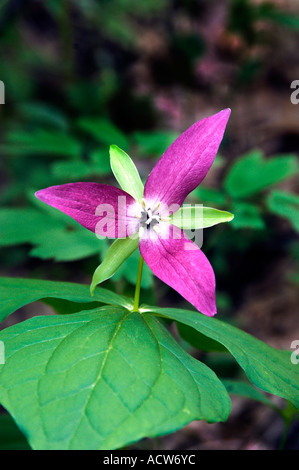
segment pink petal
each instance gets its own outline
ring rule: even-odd
[[[54,186],[35,192],[36,197],[47,204],[58,209],[71,217],[84,227],[96,233],[98,237],[121,238],[130,235],[138,230],[138,219],[129,214],[136,203],[134,199],[127,193],[122,190],[112,186],[95,183],[82,183],[81,182]]]
[[[226,109],[212,116],[201,120],[193,125],[180,136],[174,142],[166,151],[151,172],[146,182],[144,196],[146,200],[153,206],[160,201],[169,207],[173,204],[181,205],[188,194],[196,188],[206,176],[213,162],[221,142],[230,113],[230,109]]]
[[[160,279],[178,292],[201,312],[206,315],[211,316],[216,315],[215,286],[215,277],[212,267],[203,252],[190,240],[185,236],[184,232],[177,228],[170,227],[168,238],[164,237],[165,233],[158,235],[151,230],[151,236],[144,235],[140,240],[139,247],[142,256],[155,275]]]

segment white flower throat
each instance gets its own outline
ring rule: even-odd
[[[159,225],[160,221],[167,222],[171,221],[170,217],[162,217],[159,212],[159,209],[162,202],[158,202],[153,208],[149,207],[143,198],[141,201],[141,214],[135,216],[140,219],[139,228],[139,233],[140,237],[146,229],[147,231],[153,229],[158,235],[161,231]]]

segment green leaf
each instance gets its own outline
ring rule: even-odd
[[[112,122],[106,119],[101,118],[101,119],[90,117],[83,117],[78,121],[78,125],[82,130],[91,135],[94,139],[103,144],[107,145],[111,145],[112,142],[123,148],[127,149],[129,145],[128,140],[124,133],[119,130]]]
[[[42,301],[44,304],[48,305],[57,313],[61,315],[65,315],[72,314],[87,310],[92,310],[101,306],[101,305],[98,301],[92,302],[76,302],[62,299],[54,298],[43,298]]]
[[[30,303],[47,298],[63,299],[75,302],[93,302],[97,301],[101,303],[116,305],[122,306],[126,308],[131,309],[133,305],[133,301],[128,298],[124,297],[102,288],[97,288],[94,293],[93,297],[91,296],[89,286],[74,283],[64,282],[59,282],[40,280],[16,278],[0,278],[0,321],[4,320],[7,316],[19,308]]]
[[[72,162],[56,162],[51,166],[51,170],[54,176],[62,180],[66,180],[85,179],[94,176],[101,176],[106,175],[110,173],[110,167],[97,165],[92,162],[76,161]]]
[[[75,140],[72,136],[60,131],[47,131],[40,129],[37,130],[29,133],[30,132],[19,130],[10,132],[7,137],[7,140],[3,146],[2,144],[0,150],[9,155],[34,155],[38,154],[45,155],[52,155],[72,157],[79,157],[81,153],[81,144]]]
[[[57,229],[61,228],[61,224],[55,220],[49,220],[46,214],[44,214],[34,209],[28,208],[17,209],[11,208],[2,208],[0,211],[0,246],[10,246],[23,243],[34,243],[35,236],[38,233],[40,237],[47,237],[50,228]]]
[[[29,122],[39,126],[43,125],[60,129],[63,131],[67,131],[69,127],[68,121],[65,115],[57,108],[44,102],[35,102],[31,101],[33,102],[28,102],[16,104],[16,111],[23,121]]]
[[[263,390],[282,397],[290,401],[294,406],[299,407],[299,368],[291,362],[291,351],[279,350],[271,347],[243,331],[235,327],[214,318],[208,317],[199,313],[186,310],[150,307],[144,306],[141,310],[155,313],[159,315],[185,324],[193,328],[201,333],[225,346],[235,358],[239,364],[244,370],[252,383]]]
[[[298,165],[296,155],[285,155],[273,157],[268,159],[264,158],[262,152],[258,150],[256,150],[242,157],[234,163],[227,176],[225,182],[225,188],[232,197],[248,197],[270,186],[298,173]]]
[[[139,237],[135,238],[128,237],[123,239],[120,238],[115,240],[109,248],[102,262],[95,271],[92,279],[91,288],[90,286],[91,294],[93,295],[95,287],[99,284],[110,278],[118,269],[131,254],[138,248],[139,242]]]
[[[182,323],[177,323],[178,331],[182,339],[183,339],[187,342],[192,346],[202,351],[207,352],[228,352],[226,348],[220,343],[206,336],[193,328]]]
[[[72,220],[64,214],[52,217],[47,216],[47,212],[53,213],[46,208],[42,211],[29,208],[23,209],[15,209],[5,208],[0,210],[0,246],[11,246],[20,244],[29,243],[36,246],[30,251],[30,255],[45,259],[53,258],[58,261],[72,261],[84,258],[98,254],[104,251],[106,244],[106,240],[99,240],[93,233],[88,231]]]
[[[86,230],[82,227],[73,228],[71,225],[70,227],[64,227],[53,232],[49,229],[47,236],[44,238],[35,239],[37,246],[30,251],[30,255],[36,257],[43,259],[49,259],[53,258],[57,261],[73,261],[86,258],[91,256],[98,255],[104,251],[107,241],[104,239],[100,240],[95,237],[93,233]]]
[[[139,151],[144,155],[157,155],[161,156],[166,150],[174,141],[178,136],[178,134],[171,132],[161,132],[138,132],[134,133],[134,137],[139,148]]]
[[[238,203],[233,204],[232,209],[234,212],[234,219],[232,222],[232,226],[237,229],[246,228],[250,228],[259,230],[265,228],[265,224],[261,216],[259,208],[253,204],[241,201],[236,202]]]
[[[266,405],[270,407],[276,411],[276,412],[281,413],[281,410],[258,389],[254,388],[251,384],[244,381],[238,381],[225,379],[221,382],[226,386],[227,391],[230,395],[234,395],[253,400],[257,401]]]
[[[267,203],[269,210],[278,215],[287,218],[295,230],[299,232],[299,196],[288,192],[273,190],[269,195],[267,199]]]
[[[36,317],[8,328],[0,333],[0,338],[6,345],[6,364],[0,367],[0,402],[14,417],[19,427],[24,431],[32,448],[41,450],[80,449],[94,450],[120,448],[145,437],[153,437],[172,432],[195,419],[204,419],[210,422],[227,420],[231,405],[225,387],[209,368],[187,354],[175,341],[165,328],[154,317],[114,307],[103,308],[68,316],[50,316]]]
[[[190,197],[194,198],[198,198],[201,201],[205,203],[210,203],[214,204],[221,205],[221,206],[227,203],[227,198],[223,191],[216,189],[199,186],[199,187],[194,190],[194,191],[190,193]]]
[[[231,213],[224,211],[208,207],[204,207],[200,205],[188,205],[184,205],[176,212],[171,216],[171,222],[180,228],[184,229],[188,229],[192,230],[210,227],[220,223],[227,222],[231,221],[234,217]]]
[[[113,173],[121,188],[133,197],[136,201],[140,201],[143,197],[144,187],[137,169],[135,165],[129,156],[122,150],[115,145],[110,145],[110,162]]]

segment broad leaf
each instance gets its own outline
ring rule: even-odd
[[[295,230],[299,232],[299,196],[294,194],[281,191],[272,191],[269,195],[267,202],[268,207],[271,211],[277,215],[287,218],[293,226]]]
[[[227,222],[231,221],[234,217],[231,213],[224,211],[208,207],[204,207],[200,205],[188,205],[184,205],[176,212],[171,216],[171,222],[175,225],[183,229],[190,229],[188,230],[200,229],[210,227],[220,223]]]
[[[291,362],[291,351],[279,350],[271,347],[243,331],[235,327],[214,318],[208,317],[199,313],[186,310],[150,307],[144,306],[141,311],[148,311],[153,312],[159,315],[185,324],[220,343],[228,349],[246,373],[250,381],[255,385],[263,390],[287,399],[297,407],[299,407],[299,368]]]
[[[129,156],[125,152],[115,145],[110,145],[110,162],[113,173],[121,188],[133,197],[136,201],[140,201],[143,197],[144,187],[137,169],[135,165]]]
[[[90,286],[91,294],[93,295],[95,287],[99,284],[110,278],[118,269],[131,254],[138,248],[139,242],[139,237],[135,238],[128,237],[123,239],[120,238],[115,240],[109,248],[102,262],[95,271],[92,279],[91,288]]]
[[[89,286],[74,283],[15,278],[0,278],[0,321],[4,320],[7,316],[19,308],[32,302],[48,298],[63,299],[75,302],[98,302],[112,305],[116,305],[131,309],[134,303],[129,299],[102,288],[97,288],[94,293],[94,296],[91,296]]]
[[[297,157],[294,155],[285,155],[273,157],[268,159],[264,158],[262,152],[257,150],[242,157],[234,163],[227,176],[225,182],[225,188],[232,197],[247,197],[270,186],[298,173],[298,168]]]
[[[52,316],[36,317],[1,331],[0,338],[6,345],[6,364],[0,367],[0,402],[13,416],[34,449],[112,449],[119,448],[145,437],[152,437],[172,432],[195,419],[204,419],[210,422],[226,420],[230,411],[230,401],[224,386],[209,368],[187,354],[175,341],[165,328],[152,316],[131,312],[115,307],[105,307],[96,310],[67,316]]]

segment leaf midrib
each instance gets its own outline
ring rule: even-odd
[[[130,311],[127,311],[120,321],[118,323],[112,336],[107,349],[104,355],[104,357],[101,365],[100,370],[95,381],[91,387],[83,408],[83,413],[80,418],[71,438],[70,439],[68,445],[69,450],[75,437],[84,415],[89,422],[91,422],[86,414],[86,410],[88,403],[90,400],[96,386],[99,381],[102,377],[103,371],[108,358],[109,353],[112,348],[117,335],[119,332],[121,327],[125,320],[131,313]],[[98,434],[98,429],[97,432]]]

